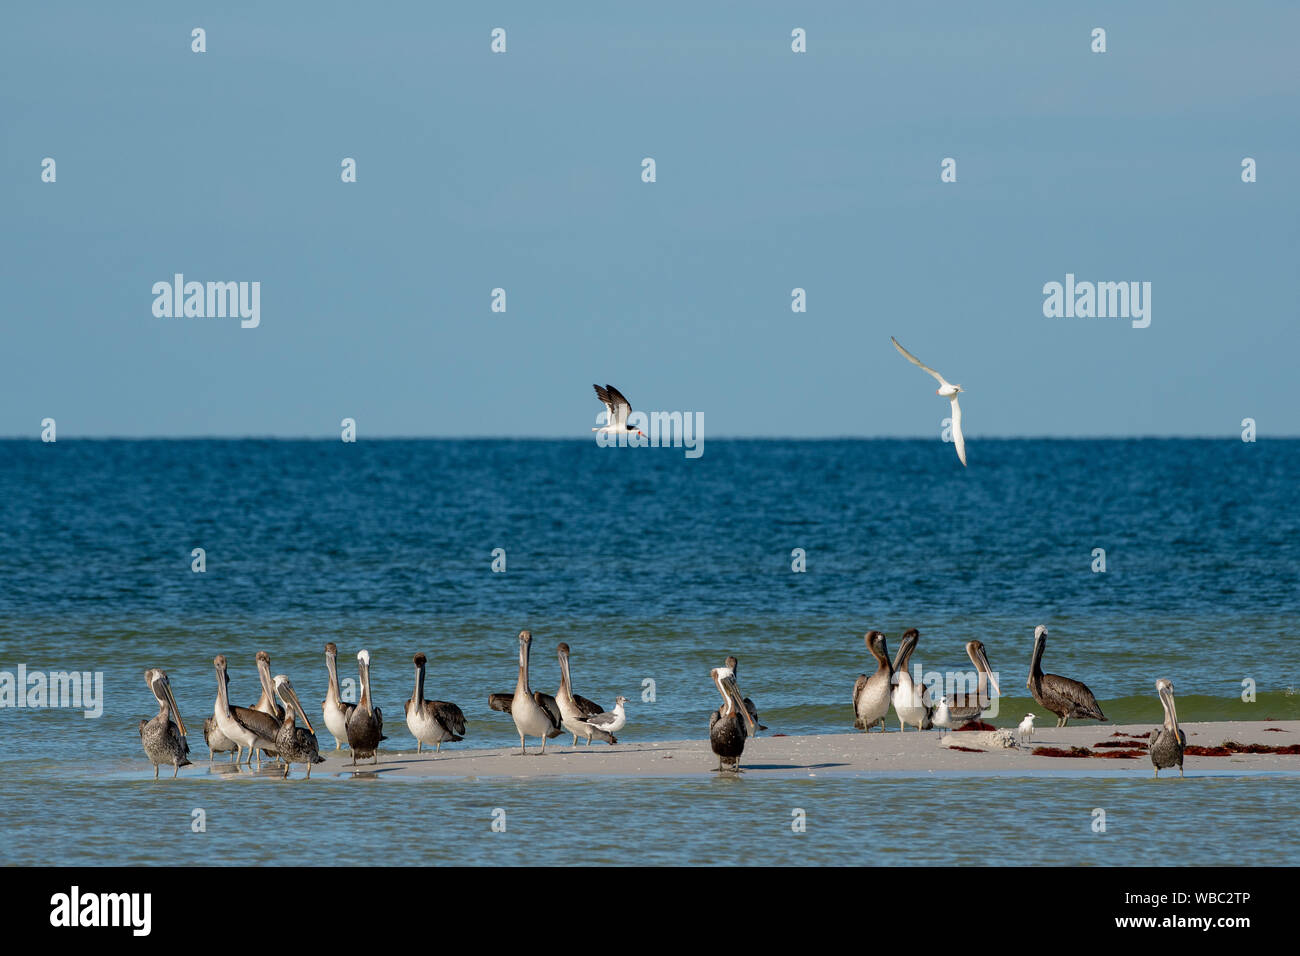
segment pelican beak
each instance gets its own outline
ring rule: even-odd
[[[309,732],[314,733],[314,729],[307,716],[305,710],[301,704],[296,693],[290,684],[286,683],[283,688],[288,698],[288,702],[293,710],[295,710]]]
[[[1166,704],[1173,727],[1173,730],[1176,740],[1179,733],[1178,721],[1172,688],[1162,688],[1160,694],[1162,701]]]
[[[187,733],[181,716],[170,687],[169,681],[164,677],[161,682],[163,692],[171,712],[175,719],[180,733],[182,737],[186,737]]]
[[[994,676],[986,655],[982,647],[976,651],[976,652],[983,669],[995,694],[1000,697],[1000,689]]]
[[[748,729],[748,733],[751,738],[756,734],[756,725],[743,702],[743,695],[740,691],[734,677],[730,677],[724,680],[725,688],[732,699],[741,717]]]

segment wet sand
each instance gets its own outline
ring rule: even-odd
[[[740,765],[749,777],[806,777],[839,774],[955,773],[988,774],[1082,773],[1151,776],[1154,770],[1146,753],[1135,759],[1067,758],[1032,755],[1032,747],[1085,747],[1095,751],[1098,742],[1123,739],[1112,736],[1116,731],[1141,734],[1154,730],[1153,724],[1123,725],[1088,723],[1061,728],[1039,728],[1027,746],[973,753],[954,750],[944,744],[971,745],[981,735],[969,732],[942,735],[937,731],[880,732],[776,737],[765,735],[747,742]],[[625,738],[617,745],[570,746],[570,735],[548,740],[544,757],[535,741],[529,741],[528,754],[520,757],[518,749],[472,750],[467,743],[445,745],[440,755],[429,749],[417,755],[413,747],[381,750],[377,765],[367,760],[353,768],[349,752],[324,752],[327,761],[312,768],[313,777],[357,773],[384,778],[518,778],[602,775],[651,776],[709,775],[718,764],[707,740],[643,742]],[[1300,744],[1300,721],[1244,722],[1182,723],[1189,745],[1218,746],[1225,741],[1276,746]],[[1234,755],[1223,757],[1185,757],[1184,768],[1188,775],[1203,771],[1300,771],[1300,755]],[[218,755],[213,772],[223,774],[235,769]],[[302,778],[305,768],[295,764],[289,777]],[[1177,776],[1177,769],[1161,770],[1161,777]],[[264,764],[263,775],[280,773]]]

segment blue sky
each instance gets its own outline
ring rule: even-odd
[[[1292,413],[1300,249],[1300,70],[1293,52],[1300,11],[1294,4],[988,5],[952,3],[906,5],[733,3],[424,4],[9,4],[0,15],[0,243],[0,435],[36,437],[43,417],[57,418],[60,436],[337,436],[340,418],[355,417],[361,436],[587,436],[598,410],[589,383],[615,383],[639,408],[703,412],[709,436],[934,436],[947,409],[928,378],[893,352],[889,335],[963,386],[967,436],[1239,435],[1241,418],[1255,417],[1262,435],[1300,435]],[[179,272],[193,280],[261,282],[261,326],[243,330],[236,319],[155,319],[151,286]],[[1069,273],[1081,280],[1152,282],[1152,323],[1043,317],[1043,285]],[[357,158],[358,183],[340,183],[341,158]],[[490,30],[506,28],[508,53],[490,53]],[[957,159],[957,183],[938,181],[943,157]],[[807,30],[808,53],[790,52],[792,28]],[[492,288],[506,288],[508,312],[489,311]],[[790,312],[792,288],[807,289],[808,312]],[[207,30],[207,53],[190,52],[192,27]],[[1090,31],[1106,28],[1108,52],[1090,52]],[[1240,161],[1257,160],[1258,183],[1241,183]],[[658,182],[640,181],[644,156],[656,158]],[[57,183],[39,180],[45,156],[57,160]]]

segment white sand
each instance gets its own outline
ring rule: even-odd
[[[963,738],[978,739],[969,732],[941,736],[938,731],[881,732],[775,737],[764,735],[747,743],[740,765],[751,778],[928,772],[987,773],[1114,773],[1151,776],[1154,770],[1146,753],[1137,759],[1061,758],[1031,755],[1032,747],[1094,747],[1117,731],[1143,733],[1153,729],[1153,724],[1123,725],[1088,723],[1061,728],[1038,728],[1029,748],[972,753],[956,751],[943,746],[944,742],[963,744]],[[707,774],[718,765],[707,740],[646,742],[627,740],[615,745],[569,746],[567,736],[548,741],[545,757],[530,740],[528,756],[518,756],[518,749],[475,750],[466,743],[446,745],[440,755],[429,750],[417,755],[413,749],[381,749],[377,766],[366,760],[353,769],[349,752],[326,752],[327,762],[314,766],[313,777],[360,772],[386,778],[563,777],[597,775],[670,776]],[[1281,746],[1300,743],[1300,721],[1244,722],[1183,723],[1189,745],[1216,746],[1227,740]],[[1234,755],[1226,757],[1186,757],[1184,771],[1300,771],[1300,755]],[[295,764],[290,777],[300,778],[305,768]],[[1164,770],[1160,776],[1177,775],[1176,770]],[[1281,728],[1285,733],[1265,731],[1266,727]],[[215,770],[224,773],[219,755]]]

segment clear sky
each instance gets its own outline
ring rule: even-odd
[[[1293,3],[958,3],[129,3],[6,4],[0,14],[0,435],[37,437],[42,417],[56,418],[60,436],[336,436],[345,416],[366,436],[586,436],[599,410],[590,383],[614,383],[638,408],[703,412],[709,436],[934,436],[947,409],[932,381],[893,352],[890,335],[962,386],[967,436],[1239,435],[1241,418],[1256,418],[1261,436],[1300,434],[1295,415],[1300,245],[1300,7]],[[188,280],[261,282],[260,326],[244,330],[236,319],[155,318],[152,285],[179,272]],[[1043,286],[1070,273],[1080,280],[1151,282],[1151,323],[1043,316]],[[339,181],[343,157],[357,159],[357,183]],[[957,183],[939,182],[944,157],[957,160]],[[492,28],[506,29],[507,53],[490,52]],[[1256,159],[1258,182],[1241,182],[1242,158]],[[1106,28],[1107,53],[1091,52],[1093,27]],[[207,53],[191,53],[192,28],[205,28]],[[793,28],[807,30],[807,53],[791,52]],[[657,183],[642,183],[642,158],[655,158]],[[806,289],[807,313],[791,312],[793,288]],[[43,158],[56,160],[56,183],[41,182]],[[490,311],[495,287],[506,289],[506,313]]]

